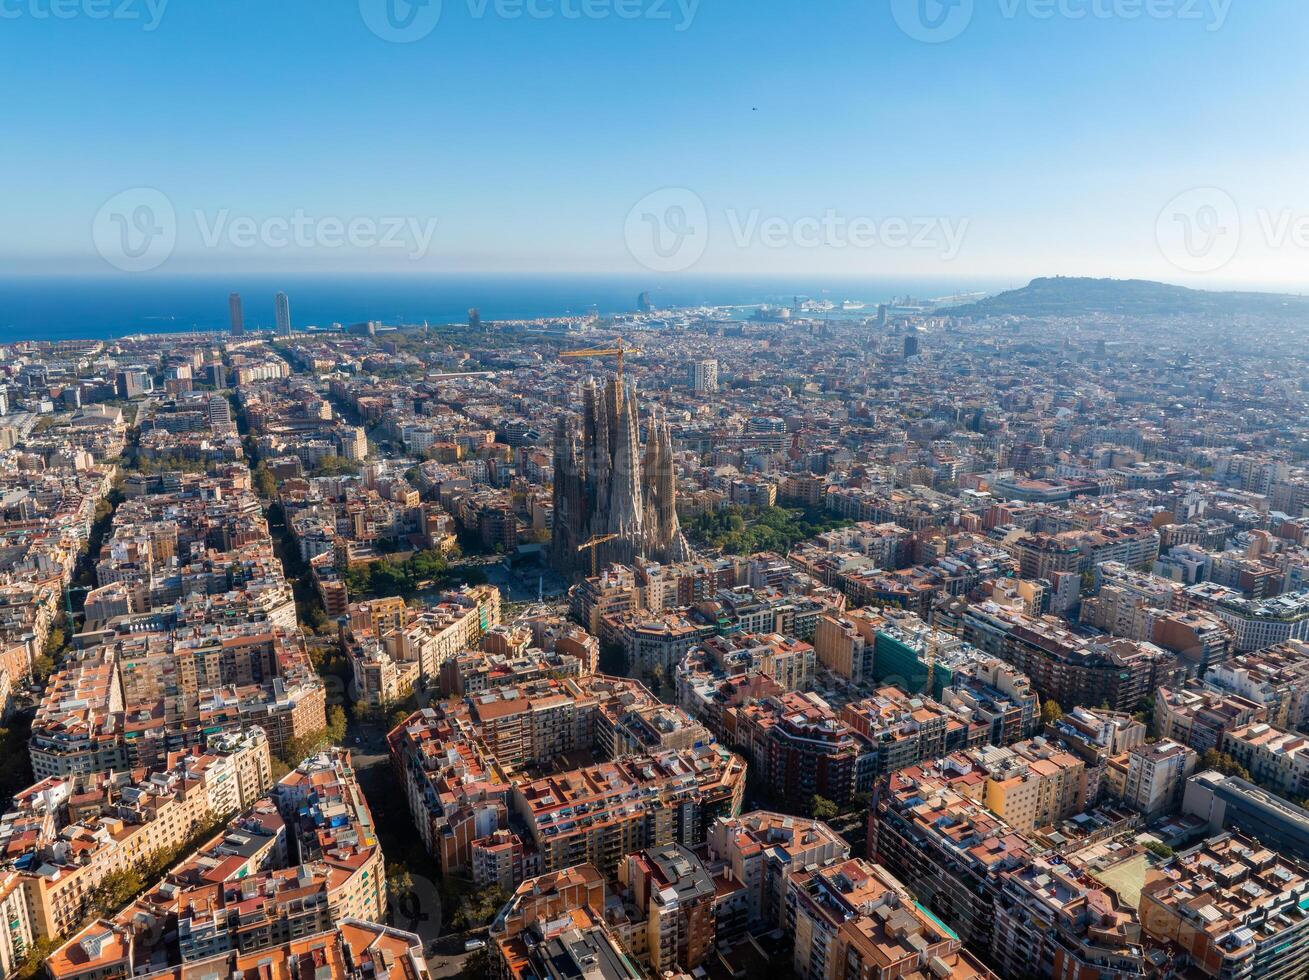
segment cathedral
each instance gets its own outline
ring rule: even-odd
[[[591,554],[577,549],[597,536],[615,536],[596,548],[595,556],[598,567],[611,563],[631,564],[637,557],[670,564],[693,556],[680,527],[675,507],[676,479],[670,432],[662,416],[651,414],[645,446],[641,447],[635,386],[619,375],[600,387],[592,379],[586,383],[580,431],[561,420],[555,437],[552,554],[553,567],[566,574],[586,574],[592,566]]]

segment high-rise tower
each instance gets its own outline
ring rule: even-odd
[[[286,293],[278,292],[275,296],[275,318],[277,335],[288,336],[292,333],[291,317],[289,305],[289,299]]]
[[[232,336],[240,336],[244,333],[242,300],[239,293],[233,292],[229,294],[229,311],[230,331]]]

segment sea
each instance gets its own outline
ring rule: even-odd
[[[484,322],[634,312],[643,292],[657,308],[734,307],[763,304],[790,305],[796,297],[831,300],[839,308],[844,301],[867,303],[867,316],[875,312],[876,304],[910,296],[919,299],[942,299],[1010,288],[1014,283],[959,282],[877,279],[822,279],[678,278],[652,281],[636,277],[568,276],[457,276],[443,277],[215,275],[187,276],[111,275],[72,277],[48,276],[0,277],[0,344],[19,340],[106,339],[137,334],[224,330],[228,327],[228,294],[241,293],[246,330],[272,329],[274,295],[287,292],[296,329],[371,321],[392,325],[466,323],[470,308],[477,308]]]

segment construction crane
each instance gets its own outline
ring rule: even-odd
[[[625,355],[638,355],[645,353],[639,348],[630,346],[620,337],[611,347],[598,347],[579,350],[561,352],[560,357],[573,359],[595,357],[617,357],[617,376],[621,381],[623,374],[623,360]]]
[[[597,555],[599,546],[610,541],[615,540],[620,536],[616,534],[607,534],[593,537],[589,540],[577,546],[577,553],[589,550],[591,554],[591,574],[593,578],[598,574],[597,565]]]

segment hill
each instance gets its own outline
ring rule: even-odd
[[[1025,287],[1001,293],[976,302],[942,311],[961,316],[983,317],[988,316],[1069,316],[1093,313],[1128,315],[1209,315],[1309,313],[1309,297],[1284,294],[1249,292],[1216,292],[1197,290],[1153,281],[1055,277],[1035,279]]]

